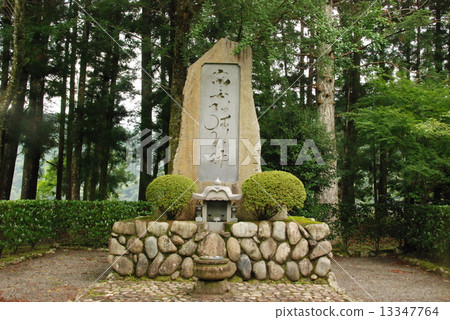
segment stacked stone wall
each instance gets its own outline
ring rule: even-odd
[[[194,276],[194,258],[200,256],[220,256],[229,258],[232,271],[232,276],[236,275],[245,280],[253,279],[264,280],[278,280],[285,278],[295,282],[304,277],[314,280],[318,278],[326,278],[330,270],[331,244],[326,238],[330,233],[328,225],[323,223],[314,223],[301,226],[294,222],[275,221],[239,222],[228,225],[229,232],[216,233],[208,231],[208,223],[183,221],[157,222],[137,219],[133,221],[119,221],[114,224],[110,240],[108,261],[116,272],[124,276],[148,277],[169,276],[174,280],[180,277],[188,279]]]

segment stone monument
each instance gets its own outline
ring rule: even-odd
[[[224,187],[230,188],[233,194],[240,194],[242,182],[253,174],[261,171],[260,160],[260,152],[261,148],[258,122],[255,108],[251,81],[252,71],[252,57],[251,48],[245,49],[236,54],[238,43],[225,39],[221,39],[197,61],[189,67],[188,73],[183,93],[184,97],[179,143],[173,162],[173,174],[184,175],[197,182],[197,189],[201,194],[206,187],[214,185],[218,179]],[[195,214],[195,200],[192,200],[185,215],[186,219],[192,219]],[[238,203],[239,212],[243,211],[240,203]]]

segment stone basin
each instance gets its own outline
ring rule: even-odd
[[[231,276],[232,268],[231,264],[229,263],[229,259],[221,256],[202,256],[194,259],[194,274],[197,278],[201,280],[212,281],[218,281],[223,280]]]

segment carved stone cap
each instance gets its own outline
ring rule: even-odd
[[[237,201],[241,199],[242,195],[240,194],[233,194],[230,187],[224,186],[221,185],[221,181],[217,178],[214,186],[209,186],[204,189],[203,193],[199,194],[200,193],[194,193],[192,197],[196,200],[201,200],[222,201]]]

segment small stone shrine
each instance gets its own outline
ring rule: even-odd
[[[237,222],[236,212],[237,214],[237,206],[236,201],[241,200],[241,194],[233,194],[230,188],[222,185],[218,177],[214,186],[209,186],[204,189],[203,193],[193,193],[193,199],[197,200],[196,211],[196,221],[221,222]]]

